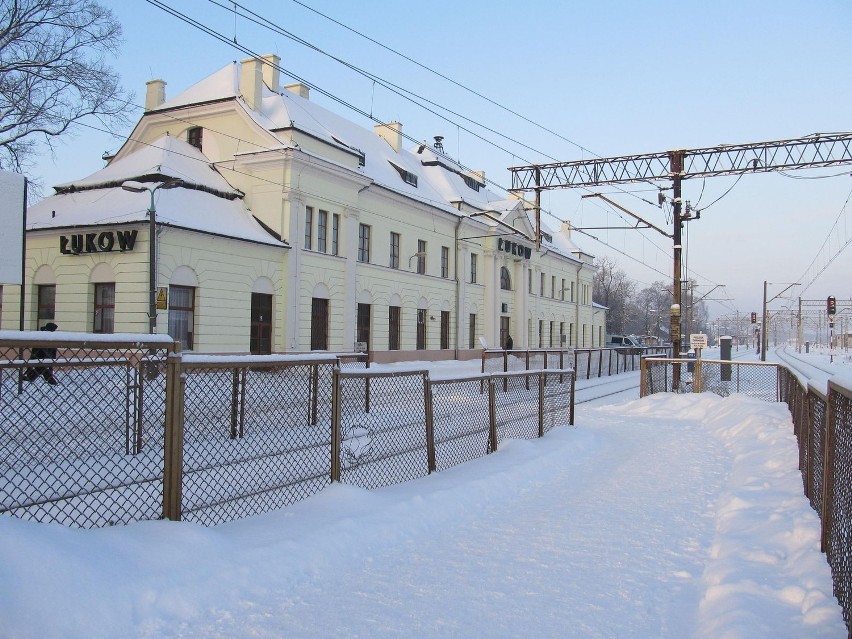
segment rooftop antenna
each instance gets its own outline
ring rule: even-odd
[[[444,152],[444,148],[442,142],[445,136],[435,135],[434,138],[434,144],[433,146],[435,150],[443,154]]]

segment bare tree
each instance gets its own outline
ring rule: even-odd
[[[107,126],[126,123],[125,114],[131,106],[131,95],[123,95],[118,76],[103,60],[115,56],[121,41],[121,28],[111,11],[92,0],[1,0],[0,5],[0,168],[26,173],[41,145],[45,145],[52,150],[56,136],[71,132],[83,119],[94,117]]]
[[[628,278],[625,272],[618,268],[617,263],[606,256],[596,263],[597,269],[594,280],[593,291],[595,301],[608,308],[606,326],[606,332],[620,334],[626,331],[632,314],[630,304],[635,288],[635,283]]]

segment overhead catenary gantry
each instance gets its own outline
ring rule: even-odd
[[[744,144],[721,145],[696,149],[669,151],[665,152],[523,166],[508,168],[512,175],[512,192],[535,192],[537,247],[540,236],[540,195],[543,190],[562,188],[576,188],[666,180],[671,181],[673,209],[673,290],[674,296],[671,319],[671,334],[674,357],[680,355],[680,336],[682,225],[683,221],[681,191],[682,181],[688,179],[817,168],[852,164],[852,133],[834,133],[830,134],[815,134],[801,138]]]

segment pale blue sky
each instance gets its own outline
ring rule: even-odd
[[[508,2],[490,1],[401,3],[299,0],[309,6],[432,68],[560,135],[546,132],[363,39],[290,0],[243,2],[251,10],[320,48],[533,148],[529,150],[450,114],[448,122],[280,34],[256,26],[207,0],[166,0],[168,4],[260,53],[278,53],[283,67],[381,119],[402,121],[404,132],[421,141],[443,134],[445,150],[472,169],[482,169],[497,183],[509,187],[509,165],[632,154],[799,137],[810,133],[849,131],[852,88],[848,66],[852,56],[852,2],[819,0],[808,2]],[[770,287],[770,297],[803,275],[820,250],[852,189],[851,166],[789,175],[793,176],[846,175],[815,181],[777,175],[745,176],[727,195],[688,226],[688,265],[703,295],[715,284],[727,285],[709,297],[728,296],[732,302],[710,304],[712,315],[759,312],[764,280],[786,284]],[[147,80],[165,79],[168,98],[244,54],[202,33],[144,0],[106,1],[123,25],[126,43],[114,65],[141,105]],[[591,254],[613,257],[642,286],[671,278],[671,242],[654,231],[590,231],[605,244],[577,234],[574,240]],[[87,175],[102,166],[101,153],[116,150],[129,129],[109,134],[85,128],[59,147],[55,161],[45,158],[36,171],[47,186]],[[581,198],[581,191],[545,192],[542,203],[557,217],[583,227],[625,225],[606,204]],[[852,252],[846,250],[802,296],[807,299],[852,298]],[[630,210],[670,231],[670,224],[661,209],[610,188],[603,190]],[[711,203],[733,185],[735,178],[707,179],[699,206]],[[844,239],[852,238],[851,202],[825,256],[834,255]],[[314,91],[311,99],[369,127],[367,120]],[[702,181],[686,181],[683,198],[697,203],[702,190]],[[487,144],[463,129],[474,129],[503,149]],[[644,192],[637,195],[656,202],[656,193]]]

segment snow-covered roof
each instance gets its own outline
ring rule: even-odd
[[[239,239],[282,247],[286,245],[263,228],[245,207],[240,192],[232,188],[212,166],[198,149],[181,140],[164,135],[152,143],[142,147],[88,177],[55,187],[57,194],[41,201],[29,208],[27,214],[27,228],[31,230],[78,226],[93,226],[147,221],[147,211],[151,200],[149,191],[133,192],[123,189],[122,184],[129,182],[141,183],[152,188],[170,178],[180,178],[183,184],[175,188],[156,190],[154,197],[158,223]]]
[[[353,122],[294,92],[276,87],[269,88],[264,84],[261,88],[261,107],[259,111],[252,110],[240,99],[248,114],[259,126],[272,132],[293,129],[335,146],[365,156],[365,165],[357,169],[376,184],[458,215],[458,201],[478,209],[494,209],[493,203],[506,201],[505,197],[486,188],[483,181],[448,157],[423,144],[419,144],[412,150],[403,148],[398,152],[373,130]],[[240,96],[240,63],[231,63],[150,111],[151,113],[197,104],[210,103]],[[478,190],[467,186],[462,174],[483,184]],[[416,186],[405,180],[400,170],[416,177]]]

